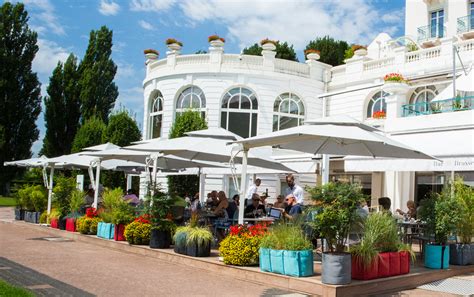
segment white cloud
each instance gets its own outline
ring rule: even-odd
[[[119,12],[120,8],[120,6],[116,3],[112,1],[102,0],[100,2],[99,8],[99,12],[104,15],[108,16],[112,16],[117,14]]]
[[[63,62],[66,60],[70,53],[67,49],[61,47],[57,44],[55,42],[43,39],[38,39],[38,42],[37,42],[39,49],[33,61],[33,71],[49,76],[51,75],[53,70],[56,66],[59,60]]]
[[[31,25],[34,27],[38,28],[38,33],[42,33],[48,31],[44,28],[51,30],[54,34],[61,35],[66,35],[65,30],[59,22],[55,13],[55,9],[49,0],[23,0],[28,9],[31,7],[34,11],[38,9],[38,12],[32,12],[31,14],[35,22],[42,24],[43,25]]]
[[[383,15],[382,14],[381,20],[386,23],[399,24],[404,22],[405,11],[403,10],[397,10],[399,11],[395,11],[387,13]]]
[[[176,2],[176,0],[133,0],[130,4],[130,9],[133,11],[157,12],[161,11],[165,11],[172,7]]]
[[[114,77],[118,80],[123,80],[131,78],[134,78],[136,74],[136,72],[132,64],[128,64],[123,62],[117,62],[117,70],[116,77]]]
[[[138,22],[141,27],[146,30],[153,30],[154,28],[155,27],[151,24],[143,20],[141,20]]]

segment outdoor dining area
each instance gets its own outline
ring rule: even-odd
[[[436,269],[446,269],[453,265],[474,265],[474,191],[457,178],[446,185],[442,193],[434,193],[419,205],[409,202],[407,208],[390,212],[390,197],[380,197],[377,205],[368,206],[369,198],[363,194],[359,183],[330,182],[303,188],[295,182],[296,169],[271,157],[273,150],[290,150],[311,155],[321,154],[416,159],[432,159],[432,157],[391,139],[373,128],[350,118],[339,117],[307,121],[305,125],[245,139],[223,129],[212,128],[188,133],[184,138],[147,140],[122,148],[110,144],[89,148],[72,155],[48,159],[41,158],[11,162],[11,165],[43,168],[45,187],[34,186],[20,190],[16,218],[107,240],[126,241],[131,245],[144,245],[152,249],[172,249],[175,254],[196,257],[218,257],[221,265],[258,267],[261,272],[297,277],[320,277],[321,285],[348,285],[354,280],[362,281],[408,274],[416,265]],[[144,199],[138,199],[137,193],[101,186],[101,169],[140,173],[147,178],[148,189]],[[200,176],[199,191],[182,197],[164,191],[156,176],[165,175],[194,174]],[[232,176],[238,193],[229,198],[223,189],[216,188],[206,193],[203,172],[223,172]],[[269,196],[267,191],[258,191],[258,175],[265,173],[285,174],[287,187],[282,195]],[[88,173],[91,184],[90,192],[85,193],[76,188],[76,180],[70,176],[54,177],[55,170],[80,169]]]

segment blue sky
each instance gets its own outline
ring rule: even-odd
[[[30,16],[30,27],[38,32],[39,51],[33,63],[33,69],[37,72],[42,85],[42,96],[46,95],[46,88],[49,82],[49,76],[59,60],[65,61],[69,53],[73,53],[81,59],[87,47],[90,30],[98,30],[103,24],[114,31],[113,40],[114,44],[112,58],[118,66],[118,71],[115,81],[118,86],[120,94],[115,107],[124,107],[132,111],[141,127],[143,115],[143,106],[142,83],[145,73],[143,49],[156,48],[160,53],[160,58],[164,57],[166,52],[165,39],[172,37],[184,42],[182,54],[191,54],[199,50],[208,50],[207,36],[217,34],[226,39],[225,51],[229,53],[239,53],[243,47],[250,45],[264,38],[286,41],[293,44],[301,61],[303,57],[302,51],[310,40],[326,35],[352,43],[367,44],[380,32],[386,32],[393,37],[404,35],[404,0],[381,0],[321,1],[299,0],[294,1],[254,0],[231,1],[227,0],[92,0],[24,0],[26,8]],[[35,155],[41,147],[45,131],[42,113],[37,122],[41,132],[40,139],[34,143],[32,150]]]

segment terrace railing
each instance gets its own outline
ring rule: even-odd
[[[469,32],[474,30],[474,14],[471,14],[457,19],[457,34]]]
[[[419,27],[418,30],[418,43],[422,43],[431,39],[441,38],[445,37],[446,31],[446,30],[445,26],[433,26],[429,25],[427,26]]]
[[[469,110],[474,110],[474,96],[467,96],[465,97],[461,97],[453,98],[445,100],[441,100],[433,102],[423,102],[411,104],[407,104],[402,106],[402,116],[405,117],[425,115],[442,113],[458,111]]]

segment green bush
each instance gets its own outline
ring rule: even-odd
[[[113,217],[114,217],[113,212],[113,210],[117,208],[119,204],[123,203],[123,192],[120,188],[116,188],[112,190],[110,189],[106,189],[103,193],[102,198],[102,202],[103,208],[99,215],[104,222],[108,223],[112,223]]]
[[[58,210],[62,217],[66,217],[69,212],[70,208],[70,203],[69,201],[72,194],[76,188],[76,182],[75,178],[71,177],[60,176],[57,181],[55,186],[53,190],[54,194],[54,201]]]
[[[39,221],[40,224],[44,224],[48,223],[48,216],[47,211],[43,211],[40,216]]]
[[[73,189],[75,190],[71,193],[69,204],[70,217],[78,217],[81,207],[84,203],[84,199],[85,193],[77,189]]]
[[[102,143],[103,135],[105,132],[106,126],[102,120],[96,117],[91,117],[80,127],[75,136],[73,142],[71,149],[73,153],[78,152],[87,147],[98,145]]]
[[[21,208],[31,211],[41,212],[45,210],[47,206],[47,193],[44,187],[40,185],[26,185],[18,190],[17,195],[17,205]]]
[[[96,217],[95,218],[91,218],[85,216],[77,218],[76,223],[76,230],[82,234],[88,234],[93,235],[97,234],[97,228],[98,224],[100,221],[100,219]]]
[[[286,223],[282,223],[271,227],[267,235],[263,237],[260,247],[266,248],[277,250],[289,250],[293,251],[306,250],[312,250],[312,244],[310,240],[304,235],[302,228],[299,224],[293,225],[287,225]]]
[[[469,244],[474,236],[474,190],[469,186],[464,184],[462,178],[457,177],[454,183],[454,194],[458,204],[459,208],[459,214],[460,218],[457,227],[457,234],[460,238],[462,243]]]
[[[136,222],[136,221],[127,225],[124,232],[125,239],[131,244],[144,245],[148,245],[150,240],[151,232],[151,225],[146,223]]]

